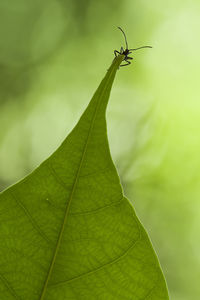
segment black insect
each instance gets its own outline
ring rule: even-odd
[[[150,46],[143,46],[138,48],[132,49],[128,49],[128,45],[125,33],[124,32],[121,27],[117,27],[120,29],[124,36],[126,45],[126,49],[124,51],[123,47],[121,47],[120,51],[114,50],[115,57],[119,55],[123,55],[125,56],[123,60],[123,61],[127,62],[125,64],[121,64],[120,67],[129,65],[130,64],[132,63],[128,60],[132,60],[133,58],[129,56],[127,56],[133,52],[131,51],[133,51],[144,48],[153,48]]]

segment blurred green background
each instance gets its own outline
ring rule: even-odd
[[[145,49],[135,52],[132,65],[120,69],[115,81],[107,113],[109,138],[112,155],[117,168],[126,194],[132,202],[138,215],[148,232],[158,255],[169,287],[172,300],[200,300],[200,240],[199,236],[200,228],[200,142],[199,138],[200,124],[199,80],[200,74],[200,41],[199,37],[200,21],[200,0],[138,1],[126,0],[122,1],[106,0],[97,1],[63,0],[0,0],[0,7],[0,191],[19,180],[34,169],[57,148],[76,123],[112,61],[114,48],[119,50],[124,43],[123,36],[116,26],[121,26],[126,32],[130,48],[138,47],[146,44],[152,45],[154,49]]]

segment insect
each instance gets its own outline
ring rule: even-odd
[[[130,64],[132,63],[128,60],[132,60],[133,58],[128,55],[132,53],[132,51],[133,51],[144,48],[153,48],[150,46],[143,46],[138,48],[132,49],[128,49],[128,45],[126,36],[124,32],[121,27],[118,27],[118,28],[123,34],[125,39],[126,47],[125,51],[123,47],[121,47],[120,51],[114,50],[115,57],[119,56],[117,55],[120,54],[118,55],[123,55],[125,56],[123,60],[123,61],[127,62],[125,64],[121,64],[120,67],[129,65]]]

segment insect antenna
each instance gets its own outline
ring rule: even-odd
[[[126,47],[126,49],[128,49],[128,45],[125,33],[124,32],[121,27],[118,27],[119,30],[120,28],[120,30],[123,34],[125,39]]]
[[[128,50],[133,51],[144,48],[152,48],[152,46],[143,46],[141,47],[136,48],[134,49],[130,49]]]

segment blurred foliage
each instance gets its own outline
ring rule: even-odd
[[[144,224],[150,235],[167,279],[172,300],[199,300],[200,288],[198,282],[200,270],[200,243],[198,237],[200,225],[199,181],[200,151],[199,133],[200,127],[199,115],[200,111],[198,82],[200,70],[199,50],[200,4],[197,0],[152,1],[105,1],[51,0],[47,1],[1,0],[0,5],[0,129],[0,191],[30,172],[56,149],[77,121],[111,62],[113,58],[113,50],[124,44],[123,37],[115,26],[120,26],[126,31],[130,47],[137,47],[147,44],[152,45],[154,49],[145,49],[135,53],[132,65],[119,71],[111,97],[108,113],[108,129],[111,151],[117,166],[127,196],[132,199],[138,215]]]

